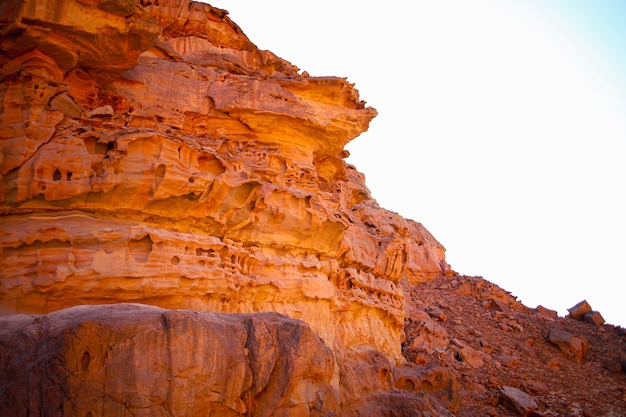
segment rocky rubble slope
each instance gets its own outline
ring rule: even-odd
[[[524,342],[547,330],[539,319],[528,325],[516,322],[530,313],[506,297],[476,307],[472,297],[444,299],[432,285],[465,288],[473,297],[482,294],[474,279],[456,275],[445,261],[444,249],[422,225],[379,207],[366,188],[363,175],[345,161],[345,144],[366,130],[376,111],[362,102],[353,86],[340,77],[312,77],[270,52],[259,50],[222,9],[183,0],[6,0],[0,4],[0,278],[0,416],[271,416],[438,416],[506,413],[508,397],[537,402],[535,413],[572,404],[567,389],[524,385],[521,378],[484,382],[515,361],[514,349],[496,351],[497,335],[529,334]],[[572,331],[568,322],[548,335],[555,359],[546,361],[548,369],[592,369],[593,337]],[[497,308],[504,325],[487,331],[494,317],[480,315]],[[621,372],[608,376],[616,391],[624,386]],[[619,410],[624,405],[615,393],[611,407],[590,410]],[[464,307],[471,312],[446,321],[445,316]],[[617,347],[608,362],[622,360],[623,347]],[[608,347],[624,342],[617,337],[600,339]],[[600,366],[591,376],[600,383],[606,382]]]
[[[458,406],[454,415],[466,417],[478,416],[613,417],[626,415],[626,330],[612,325],[600,325],[575,319],[575,314],[559,318],[555,312],[540,306],[534,310],[525,306],[509,293],[480,277],[459,276],[452,278],[439,278],[411,289],[403,352],[408,361],[428,369],[440,369],[445,379],[457,381],[452,394]],[[407,385],[415,390],[432,389],[433,383],[406,381]]]

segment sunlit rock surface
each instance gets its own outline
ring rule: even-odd
[[[76,306],[138,302],[164,308],[226,313],[276,312],[306,322],[332,355],[332,379],[324,380],[346,404],[350,401],[339,381],[346,382],[345,362],[376,351],[393,365],[404,362],[401,350],[405,312],[404,287],[450,273],[442,247],[422,225],[379,207],[366,188],[363,175],[345,161],[344,145],[366,130],[376,111],[361,101],[355,88],[341,77],[312,77],[270,52],[259,50],[222,11],[205,4],[174,0],[152,2],[125,0],[7,0],[0,3],[0,240],[2,259],[0,274],[0,307],[7,313],[45,314]],[[154,355],[170,346],[160,341]],[[393,387],[382,383],[371,392]]]
[[[260,313],[239,315],[186,311],[175,311],[137,304],[115,304],[96,306],[79,306],[41,316],[18,315],[0,318],[0,343],[4,348],[19,351],[19,355],[1,355],[0,363],[6,377],[0,380],[0,414],[13,416],[54,415],[54,410],[63,410],[63,416],[120,416],[124,415],[189,416],[294,415],[339,411],[339,392],[332,387],[334,360],[332,352],[306,324],[275,313]]]

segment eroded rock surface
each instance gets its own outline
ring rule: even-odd
[[[179,387],[165,395],[173,381],[155,389],[148,377],[137,395],[129,393],[136,378],[147,372],[161,382],[166,373],[133,360],[144,337],[148,355],[163,363],[174,342],[165,340],[170,331],[149,314],[148,325],[121,318],[118,310],[95,306],[104,304],[141,303],[169,310],[161,314],[188,322],[191,336],[175,341],[177,349],[190,351],[206,340],[204,319],[174,310],[239,314],[274,312],[305,322],[329,350],[332,366],[313,379],[330,387],[329,414],[344,406],[360,414],[369,403],[394,391],[393,368],[405,361],[400,350],[406,313],[403,286],[420,283],[451,272],[442,247],[423,226],[379,207],[366,188],[363,175],[346,163],[344,145],[366,130],[376,111],[361,100],[356,89],[341,77],[312,77],[270,52],[258,49],[224,11],[204,4],[179,0],[152,2],[128,0],[10,0],[0,3],[0,276],[0,309],[7,314],[40,314],[14,317],[34,333],[6,333],[2,357],[8,364],[14,352],[13,338],[33,344],[19,363],[35,363],[44,340],[71,340],[50,332],[49,325],[61,319],[62,334],[81,331],[90,326],[104,336],[96,342],[133,358],[108,363],[115,369],[127,367],[130,379],[93,375],[93,380],[74,379],[74,365],[91,369],[101,351],[84,348],[76,338],[42,356],[41,363],[56,379],[70,378],[62,388],[48,387],[47,375],[40,383],[51,392],[27,393],[30,411],[60,393],[53,406],[64,415],[115,414],[114,406],[182,415],[172,407],[186,407]],[[225,379],[231,363],[194,363],[191,369],[213,366],[223,373],[189,391],[225,413],[248,413],[252,408],[241,404],[242,393],[262,390],[255,376],[236,365],[236,383]],[[291,404],[262,406],[276,414],[305,415],[315,408],[307,401],[306,412],[295,411],[314,390],[307,385],[290,388],[272,400]],[[213,316],[218,322],[235,320],[232,345],[223,346],[233,363],[246,363],[241,348],[241,319]],[[432,401],[405,390],[393,400],[428,410]],[[205,375],[171,374],[190,387]],[[92,324],[68,321],[77,311],[96,318]],[[111,404],[87,410],[89,403],[105,393]],[[11,393],[8,411],[25,406],[20,395]],[[369,369],[375,380],[363,382],[353,368]],[[270,359],[249,352],[250,366]],[[232,392],[216,386],[237,383]],[[58,364],[71,359],[70,372]],[[37,385],[37,376],[22,382]],[[137,338],[131,336],[133,324],[137,326]],[[87,351],[85,365],[77,365]],[[105,327],[109,313],[112,328]]]
[[[560,318],[551,309],[528,310],[510,294],[481,279],[456,275],[445,262],[444,249],[422,225],[379,207],[367,189],[363,175],[345,161],[344,145],[366,130],[375,113],[344,78],[312,77],[270,52],[259,50],[222,9],[183,0],[7,0],[0,2],[0,308],[0,416],[95,416],[103,415],[168,416],[514,416],[531,413],[547,416],[613,416],[626,414],[626,333],[605,324],[596,311],[582,311],[582,321]]]
[[[0,304],[11,312],[46,313],[77,305],[135,301],[164,307],[226,312],[276,311],[307,321],[333,349],[372,348],[385,352],[392,361],[401,359],[399,346],[405,312],[400,280],[419,283],[449,271],[443,248],[421,225],[380,208],[369,194],[362,175],[344,161],[344,145],[365,130],[376,112],[359,99],[357,91],[342,77],[311,77],[268,51],[260,51],[222,11],[205,4],[174,0],[156,3],[135,1],[10,1],[1,6],[2,141],[0,194],[2,269]]]
[[[332,382],[335,365],[332,351],[305,323],[276,313],[232,314],[169,310],[137,304],[116,304],[103,306],[78,306],[45,315],[16,315],[0,318],[0,369],[4,370],[0,383],[0,416],[60,416],[194,416],[204,415],[225,416],[320,415],[339,411],[340,397]]]

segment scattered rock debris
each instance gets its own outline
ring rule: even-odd
[[[406,340],[403,346],[403,353],[408,360],[427,369],[447,370],[457,383],[447,383],[446,395],[458,402],[458,409],[452,409],[457,417],[491,416],[504,417],[530,416],[549,417],[609,417],[626,416],[626,329],[606,324],[585,300],[570,309],[568,317],[559,317],[556,311],[539,305],[536,309],[526,307],[508,292],[480,277],[458,276],[443,277],[409,289],[406,295],[410,313],[405,326]],[[452,388],[459,390],[456,394],[449,393]],[[435,317],[445,315],[445,320]]]

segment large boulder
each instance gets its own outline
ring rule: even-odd
[[[339,411],[339,392],[333,379],[337,370],[332,351],[305,323],[276,313],[228,314],[170,310],[135,304],[74,307],[45,315],[15,315],[0,317],[0,393],[0,415],[4,417],[132,415],[137,416],[277,416],[282,415],[305,416]]]

